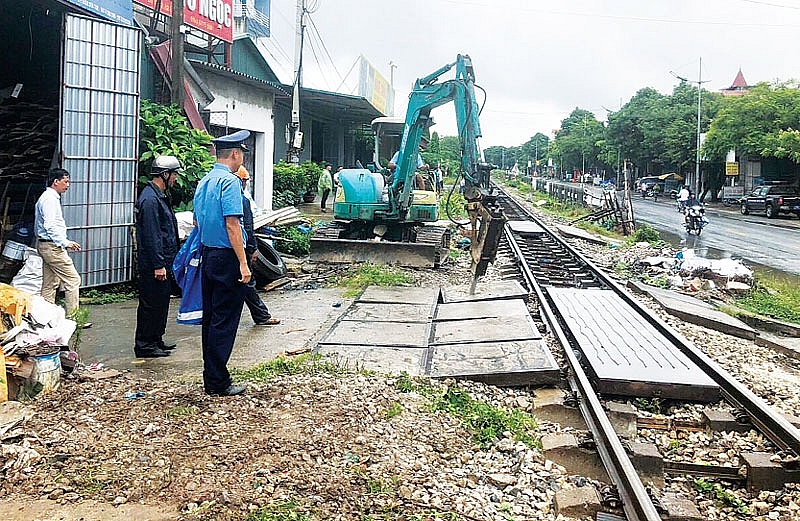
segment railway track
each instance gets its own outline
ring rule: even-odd
[[[599,335],[587,325],[576,327],[576,314],[564,313],[578,302],[612,300],[615,309],[605,308],[603,321],[613,323],[612,316],[635,317],[634,321],[649,332],[648,336],[659,340],[652,345],[657,349],[676,350],[670,361],[656,360],[656,364],[675,365],[680,372],[684,364],[692,365],[709,381],[700,385],[696,397],[688,386],[666,384],[650,388],[638,396],[646,399],[665,395],[674,400],[691,400],[712,393],[731,405],[736,421],[707,422],[703,425],[666,425],[675,429],[756,429],[775,446],[773,453],[750,453],[740,455],[741,467],[719,466],[664,461],[661,467],[666,475],[685,474],[745,482],[750,491],[782,487],[784,483],[800,481],[796,465],[800,447],[800,432],[700,350],[674,331],[655,315],[510,196],[504,193],[500,199],[509,220],[501,249],[515,259],[522,281],[538,299],[538,318],[563,348],[563,357],[568,367],[566,379],[596,444],[598,454],[616,490],[624,515],[630,521],[655,521],[669,518],[658,498],[652,498],[631,456],[631,440],[620,439],[607,413],[606,399],[617,392],[630,399],[636,397],[640,384],[603,383],[603,376],[591,365],[599,358],[586,352],[587,348],[606,351],[614,341],[626,342],[620,337]]]

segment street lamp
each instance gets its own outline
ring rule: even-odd
[[[700,58],[699,65],[698,81],[692,81],[678,75],[674,71],[669,71],[673,76],[684,82],[691,83],[696,83],[698,88],[697,123],[697,129],[696,136],[697,140],[696,145],[696,164],[695,173],[696,193],[699,193],[700,185],[700,158],[701,136],[701,85],[710,81],[709,79],[704,81],[701,79],[702,71],[702,58]]]

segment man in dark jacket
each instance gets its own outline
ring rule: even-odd
[[[152,358],[168,356],[175,347],[174,343],[165,344],[163,338],[166,328],[171,286],[171,276],[173,261],[178,250],[178,234],[176,217],[166,199],[165,190],[172,187],[182,169],[176,157],[163,155],[156,158],[152,166],[152,180],[145,186],[136,203],[136,233],[138,248],[137,253],[139,277],[139,300],[134,350],[137,358]]]
[[[249,198],[246,196],[245,191],[250,178],[249,173],[245,167],[241,166],[235,174],[242,180],[243,200],[243,224],[247,237],[245,245],[245,253],[252,272],[252,264],[255,260],[257,256],[257,239],[255,235],[253,214]],[[256,287],[255,277],[252,277],[245,291],[245,303],[249,310],[255,325],[260,326],[276,325],[280,323],[280,319],[272,318],[266,306],[261,299],[257,292]]]

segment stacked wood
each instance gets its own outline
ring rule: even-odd
[[[9,98],[0,103],[0,179],[10,179],[35,181],[45,179],[54,153],[58,137],[58,111],[56,107],[20,101]]]
[[[306,221],[301,215],[298,209],[292,206],[288,206],[277,210],[254,216],[254,229],[257,230],[262,227],[267,226],[278,226],[304,223]]]

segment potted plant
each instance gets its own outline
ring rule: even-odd
[[[273,207],[277,209],[285,206],[296,205],[302,201],[313,202],[317,192],[317,184],[322,168],[309,160],[299,165],[295,165],[281,161],[273,168],[274,180],[274,194]]]
[[[305,185],[305,191],[303,195],[303,201],[307,203],[312,203],[314,200],[318,191],[317,187],[319,178],[323,170],[319,165],[311,161],[306,161],[300,165],[302,172],[301,176]]]

